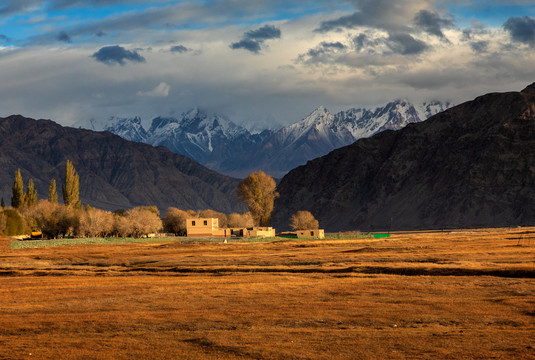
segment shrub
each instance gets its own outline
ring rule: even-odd
[[[3,211],[5,219],[5,235],[11,236],[22,235],[28,233],[25,220],[21,214],[14,208],[8,208]]]
[[[6,220],[3,207],[1,208],[0,209],[0,234],[5,234]]]

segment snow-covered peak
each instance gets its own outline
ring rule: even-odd
[[[140,117],[128,118],[124,118],[112,117],[109,122],[105,129],[130,141],[143,142],[147,139],[147,133],[142,124]]]
[[[334,116],[324,107],[320,106],[310,114],[302,120],[298,122],[283,128],[277,132],[280,140],[285,143],[292,142],[300,138],[313,129],[326,131],[332,124],[334,120]]]

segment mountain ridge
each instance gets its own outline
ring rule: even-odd
[[[155,117],[147,131],[142,127],[140,119],[136,117],[131,120],[118,118],[110,118],[110,124],[100,124],[101,127],[129,140],[144,142],[155,146],[162,145],[179,154],[185,155],[216,171],[232,176],[243,177],[256,170],[261,170],[275,177],[281,177],[294,167],[305,164],[309,160],[326,154],[336,148],[347,145],[361,138],[389,129],[399,129],[413,122],[420,122],[452,105],[448,102],[434,101],[413,106],[409,101],[400,99],[375,108],[354,108],[333,114],[321,105],[302,120],[275,131],[268,130],[255,134],[236,124],[225,117],[196,108],[184,113],[179,117]]]
[[[286,218],[298,210],[310,210],[327,230],[400,230],[494,226],[531,225],[535,222],[535,84],[523,92],[495,93],[484,95],[435,115],[424,122],[410,124],[398,131],[385,131],[336,150],[291,171],[281,181],[277,189],[281,196],[276,200],[273,220],[276,228],[287,229]]]
[[[63,178],[66,159],[71,160],[80,176],[80,197],[82,203],[108,210],[114,210],[118,208],[129,208],[139,205],[155,205],[162,211],[171,206],[187,209],[212,209],[225,212],[244,211],[246,207],[237,201],[236,190],[239,180],[219,174],[182,155],[175,154],[163,147],[156,147],[126,140],[107,131],[97,132],[89,130],[64,127],[50,120],[35,120],[16,115],[0,119],[0,136],[3,140],[0,146],[0,162],[5,170],[0,174],[1,193],[8,204],[15,170],[20,167],[25,182],[30,178],[34,179],[39,198],[47,198],[49,181],[54,178],[59,185]]]

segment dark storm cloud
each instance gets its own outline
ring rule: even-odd
[[[182,45],[175,45],[177,46],[172,46],[170,49],[171,52],[182,53],[184,53],[189,51],[191,50]]]
[[[513,17],[508,19],[503,26],[504,26],[505,30],[509,32],[511,37],[514,41],[529,44],[532,46],[535,46],[535,18],[526,16],[521,17]]]
[[[259,53],[261,49],[261,47],[260,42],[254,40],[248,39],[242,39],[241,41],[233,43],[229,46],[233,49],[244,49],[254,53]]]
[[[98,37],[102,37],[106,36],[106,33],[104,31],[100,30],[98,31],[97,31],[95,35]]]
[[[353,29],[362,26],[367,26],[388,31],[409,31],[408,20],[412,18],[414,14],[414,7],[420,0],[391,1],[392,0],[353,0],[351,1],[357,10],[356,12],[331,20],[323,21],[315,31],[317,32],[324,33],[331,31],[340,31],[344,29]]]
[[[357,26],[365,25],[365,18],[361,12],[355,12],[355,13],[332,20],[322,22],[319,28],[316,29],[317,32],[324,33],[334,30],[339,30],[343,28],[351,29]]]
[[[433,11],[422,10],[415,15],[414,20],[414,24],[421,29],[426,32],[441,38],[445,39],[445,36],[442,30],[444,28],[450,28],[454,26],[453,20],[445,19],[441,18],[439,14]]]
[[[342,51],[346,49],[346,45],[345,45],[340,42],[321,42],[316,48],[310,49],[307,53],[307,54],[310,58],[314,58],[327,53],[334,53]],[[303,56],[301,56],[301,59],[303,59]]]
[[[339,50],[347,48],[346,47],[346,46],[340,42],[322,42],[321,44],[324,48],[328,48],[339,49]]]
[[[386,41],[387,46],[394,52],[399,54],[406,55],[414,55],[419,54],[423,52],[430,47],[424,42],[415,38],[408,34],[401,33],[399,34],[390,34]]]
[[[145,59],[136,51],[127,50],[120,46],[117,45],[113,46],[107,46],[102,48],[93,54],[92,57],[97,61],[110,65],[118,64],[122,66],[126,65],[126,61],[136,62],[140,63],[144,63]]]
[[[469,44],[474,52],[479,54],[488,52],[489,41],[474,41]]]
[[[262,48],[263,43],[267,40],[273,39],[277,39],[281,37],[281,30],[271,25],[266,25],[256,30],[251,30],[244,33],[243,38],[239,41],[231,44],[230,47],[232,49],[244,49],[254,53],[259,53]]]
[[[244,34],[244,39],[256,40],[257,41],[262,41],[270,39],[276,39],[281,37],[281,33],[280,29],[279,29],[274,26],[270,25],[266,25],[256,30],[249,31]]]
[[[56,38],[58,41],[67,43],[71,43],[71,39],[69,35],[64,31],[61,31],[57,36]]]

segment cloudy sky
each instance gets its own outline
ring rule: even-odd
[[[458,103],[487,92],[519,90],[535,80],[535,0],[268,0],[262,1],[240,0],[0,0],[0,117],[16,113],[35,118],[49,118],[66,125],[91,119],[139,116],[146,122],[158,115],[175,115],[196,106],[225,115],[236,122],[254,127],[273,127],[298,121],[320,105],[336,111],[353,107],[378,105],[397,98],[406,98],[413,101],[448,100]]]

